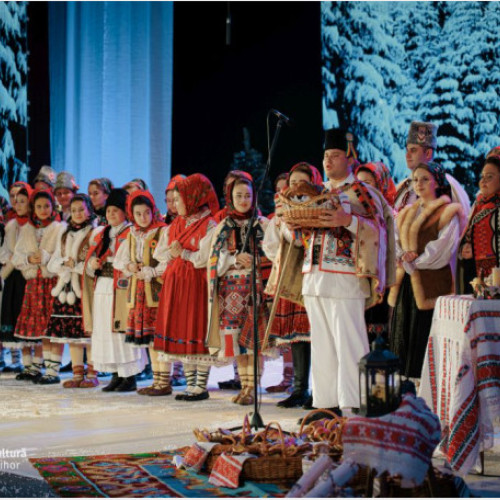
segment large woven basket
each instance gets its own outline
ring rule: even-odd
[[[287,457],[286,455],[283,432],[278,422],[270,422],[263,431],[261,439],[266,440],[267,436],[270,431],[274,431],[278,433],[281,446],[281,450],[280,454],[251,458],[245,461],[240,478],[243,480],[250,480],[256,482],[263,482],[286,483],[295,481],[302,476],[302,456]],[[205,464],[209,473],[213,468],[216,461],[222,453],[232,454],[234,447],[233,445],[216,445],[212,449],[208,456]]]
[[[337,202],[333,194],[326,192],[300,202],[292,200],[280,193],[278,196],[280,206],[276,213],[281,217],[284,222],[307,228],[325,227],[323,223],[319,217],[324,214],[326,209],[330,209],[336,206]]]

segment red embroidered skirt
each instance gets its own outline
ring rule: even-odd
[[[149,346],[153,339],[158,309],[157,307],[147,307],[144,280],[137,280],[135,303],[134,307],[130,309],[127,321],[127,326],[125,342],[134,344],[138,346]]]
[[[310,341],[310,326],[307,313],[304,307],[285,299],[280,298],[278,302],[276,313],[270,331],[270,344],[277,345],[286,344],[301,341]]]
[[[208,318],[208,296],[207,273],[205,268],[195,269],[192,263],[181,258],[177,258],[169,264],[163,276],[164,284],[161,291],[154,343],[154,350],[171,354],[208,354],[205,344]]]
[[[38,270],[37,277],[26,281],[26,285],[20,314],[17,320],[14,336],[24,339],[39,339],[45,336],[48,323],[52,313],[54,298],[50,293],[57,281],[57,277],[49,278],[42,277],[41,271]]]

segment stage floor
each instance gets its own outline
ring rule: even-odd
[[[28,457],[68,456],[119,453],[131,453],[166,450],[188,445],[194,441],[193,428],[227,428],[240,425],[246,413],[253,411],[253,406],[245,407],[234,404],[229,400],[237,391],[218,391],[217,381],[233,378],[233,368],[229,366],[212,370],[209,381],[210,399],[193,403],[175,401],[174,396],[180,389],[176,389],[173,395],[164,397],[141,396],[135,393],[103,393],[100,388],[86,389],[63,389],[61,385],[41,387],[31,383],[15,380],[13,375],[0,374],[0,484],[4,473],[40,480],[40,476],[28,461]],[[486,476],[468,475],[466,481],[474,493],[483,496],[500,496],[500,434],[494,449],[486,454]],[[297,419],[308,412],[301,409],[279,409],[276,404],[285,394],[268,394],[261,389],[262,402],[260,413],[265,423],[278,420],[285,430],[298,430]],[[263,387],[277,384],[281,379],[282,363],[281,359],[266,362],[262,382]],[[105,386],[109,378],[102,378],[101,387]],[[148,386],[149,382],[141,382],[140,386]]]

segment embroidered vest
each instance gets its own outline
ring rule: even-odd
[[[147,237],[144,242],[143,258],[142,262],[144,266],[155,267],[157,266],[159,262],[153,258],[153,253],[158,243],[161,233],[161,228],[159,228]],[[158,307],[160,294],[162,286],[162,282],[161,278],[154,278],[149,282],[145,282],[146,303],[148,307]],[[135,298],[137,287],[137,279],[135,276],[131,276],[130,283],[128,289],[127,307],[132,308],[135,306]],[[127,235],[130,252],[131,261],[137,264],[136,251],[137,243],[131,232]]]

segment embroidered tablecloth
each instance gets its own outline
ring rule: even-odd
[[[476,464],[481,450],[485,450],[493,446],[493,423],[500,410],[500,300],[476,300],[469,296],[444,296],[437,300],[423,368],[419,395],[423,397],[440,419],[442,430],[441,449],[445,454],[451,467],[460,474],[465,474]]]
[[[351,460],[356,463],[368,466],[376,470],[380,474],[387,471],[390,475],[401,475],[401,487],[408,488],[418,486],[423,482],[427,473],[433,453],[440,440],[440,424],[436,415],[432,413],[422,398],[418,398],[411,394],[406,394],[397,410],[384,416],[376,418],[357,417],[351,418],[345,423],[342,436],[344,460]]]

